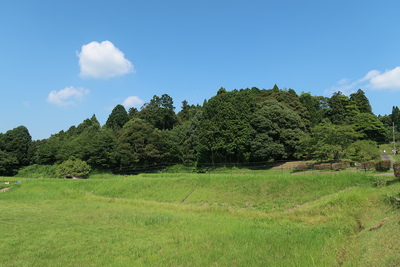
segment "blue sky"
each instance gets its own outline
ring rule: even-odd
[[[309,92],[313,95],[329,96],[339,90],[348,95],[360,88],[365,92],[376,115],[390,114],[393,106],[400,106],[400,31],[399,1],[340,0],[336,1],[260,0],[214,0],[190,1],[186,0],[108,1],[75,0],[45,1],[14,0],[0,2],[0,100],[0,133],[22,125],[26,126],[34,139],[42,139],[79,123],[95,114],[103,125],[114,106],[122,104],[139,108],[155,95],[170,94],[178,111],[184,99],[191,104],[199,104],[215,95],[220,86],[230,90],[251,87],[270,89],[275,83],[281,88],[292,88],[298,93]]]

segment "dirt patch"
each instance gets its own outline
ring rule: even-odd
[[[8,190],[12,188],[12,186],[10,187],[4,188],[0,190],[0,193],[6,192]]]

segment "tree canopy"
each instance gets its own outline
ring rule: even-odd
[[[128,113],[123,105],[116,105],[103,126],[94,115],[76,126],[72,126],[66,131],[60,131],[46,139],[33,141],[26,127],[21,126],[0,134],[0,175],[13,175],[20,167],[32,164],[62,164],[73,158],[84,162],[94,169],[110,170],[114,172],[137,172],[149,169],[162,168],[171,164],[186,164],[214,166],[218,164],[235,164],[249,162],[267,162],[277,160],[301,158],[338,161],[345,157],[356,159],[368,159],[374,145],[391,141],[391,128],[394,122],[396,127],[400,127],[400,112],[398,107],[393,107],[391,115],[378,116],[374,115],[368,99],[361,89],[347,96],[340,92],[336,92],[330,97],[314,96],[309,93],[298,94],[291,88],[282,90],[276,85],[271,89],[260,89],[255,87],[229,91],[221,87],[211,99],[206,99],[202,105],[193,105],[184,99],[180,111],[176,114],[172,97],[166,94],[159,96],[155,95],[139,109],[130,108]]]

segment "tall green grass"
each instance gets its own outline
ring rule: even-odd
[[[0,194],[2,235],[0,265],[5,266],[325,266],[389,266],[399,261],[398,250],[394,245],[398,229],[399,216],[396,209],[385,196],[398,194],[400,187],[396,182],[389,186],[373,187],[374,178],[363,174],[308,175],[270,175],[197,174],[140,175],[110,179],[67,180],[59,179],[28,179],[14,186],[11,190]],[[383,227],[375,231],[367,230],[385,217],[391,218]],[[379,260],[371,256],[376,253],[383,255]],[[382,245],[384,237],[386,246]]]

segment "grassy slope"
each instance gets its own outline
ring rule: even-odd
[[[0,265],[7,266],[213,266],[398,266],[400,262],[399,250],[397,243],[399,217],[397,210],[390,202],[386,195],[398,196],[400,185],[396,183],[382,187],[372,187],[373,178],[364,174],[276,175],[222,174],[217,175],[199,174],[164,174],[163,177],[152,175],[110,179],[69,180],[47,179],[29,179],[0,194],[2,235]],[[368,230],[386,217],[391,218],[380,228],[373,231]]]

